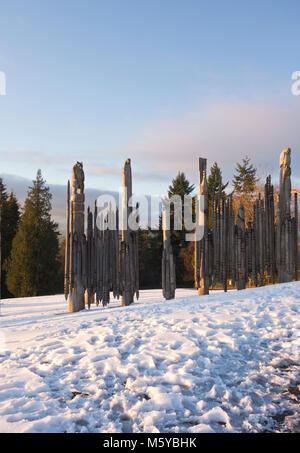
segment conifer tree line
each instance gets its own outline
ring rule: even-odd
[[[1,247],[1,298],[35,296],[63,293],[64,258],[64,242],[59,240],[58,226],[51,218],[52,207],[51,202],[52,196],[39,169],[36,177],[29,189],[22,208],[13,192],[8,193],[5,183],[0,177]],[[259,180],[256,169],[246,156],[236,167],[229,191],[229,181],[223,181],[222,172],[218,164],[214,162],[208,175],[208,195],[209,223],[212,223],[212,200],[233,194],[234,208],[236,214],[240,203],[244,204],[246,220],[251,220],[252,212],[252,202],[255,197]],[[140,285],[141,289],[148,289],[161,288],[162,225],[160,217],[158,229],[138,230],[139,263]],[[186,231],[184,227],[184,214],[182,210],[182,222],[183,228],[180,232],[174,229],[174,208],[171,204],[170,209],[171,219],[170,223],[173,253],[176,264],[176,287],[192,287],[194,283],[194,244],[185,240]],[[193,197],[194,185],[190,183],[185,174],[179,171],[168,187],[167,196],[179,195],[182,201],[187,194],[193,198],[193,216],[195,220],[195,197]]]
[[[63,279],[61,265],[59,259],[59,238],[58,225],[51,218],[51,200],[52,196],[43,178],[40,170],[38,170],[36,177],[28,191],[24,205],[22,208],[13,192],[8,195],[5,183],[0,178],[1,240],[1,298],[36,296],[54,294],[62,291]]]

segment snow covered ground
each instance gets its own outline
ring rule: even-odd
[[[177,290],[175,301],[164,301],[160,290],[142,291],[140,301],[127,308],[120,307],[120,302],[113,302],[111,308],[101,309],[95,307],[77,314],[66,314],[67,306],[62,295],[2,301],[0,323],[0,432],[225,432],[300,431],[300,390],[299,365],[300,343],[300,282],[243,290],[245,291],[217,292],[199,298],[194,290]]]

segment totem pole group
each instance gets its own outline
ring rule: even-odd
[[[297,191],[293,193],[294,212],[292,217],[291,208],[291,152],[289,148],[282,151],[280,158],[280,187],[278,199],[275,200],[271,177],[267,176],[263,198],[260,193],[253,205],[253,220],[246,225],[244,207],[241,203],[235,216],[232,195],[219,194],[211,203],[212,228],[209,228],[209,215],[207,173],[207,159],[199,158],[199,198],[196,218],[203,231],[202,240],[195,236],[195,284],[199,295],[209,294],[209,288],[221,283],[226,292],[228,281],[239,290],[244,289],[249,281],[259,287],[267,283],[287,282],[298,278],[298,218]],[[121,230],[119,234],[119,211],[110,205],[105,209],[98,210],[96,201],[93,214],[88,206],[87,215],[87,230],[85,235],[85,205],[83,164],[78,162],[74,165],[72,173],[72,192],[70,197],[70,182],[67,189],[67,217],[65,263],[65,296],[69,303],[69,312],[77,312],[94,303],[98,306],[101,301],[104,307],[109,303],[111,291],[116,299],[122,296],[122,306],[129,306],[139,295],[139,271],[137,230],[139,221],[139,205],[134,211],[131,204],[132,190],[131,160],[127,159],[123,167],[122,180],[123,187],[121,213]],[[163,240],[162,263],[162,289],[164,298],[168,300],[175,297],[176,281],[175,264],[172,250],[170,226],[167,217],[167,211],[164,206],[162,212]]]
[[[262,286],[269,281],[274,284],[277,279],[281,283],[298,279],[298,219],[297,192],[294,193],[294,214],[292,218],[291,213],[291,151],[288,147],[282,151],[280,158],[280,191],[276,204],[274,198],[274,188],[271,182],[271,176],[267,177],[264,193],[264,199],[259,195],[253,206],[253,221],[245,224],[244,205],[240,205],[235,219],[232,196],[219,196],[212,200],[212,228],[208,229],[208,200],[206,174],[206,159],[199,159],[199,192],[204,198],[204,237],[199,241],[195,241],[195,284],[199,295],[208,294],[210,286],[221,284],[226,292],[229,279],[238,290],[245,289],[249,279],[257,286]]]
[[[122,305],[128,305],[133,302],[134,294],[138,298],[139,283],[137,233],[130,228],[129,217],[133,210],[129,205],[129,201],[132,194],[132,182],[130,160],[125,161],[123,169],[122,229],[120,241],[119,228],[119,218],[118,207],[114,211],[110,205],[105,211],[98,211],[96,201],[93,214],[88,206],[87,215],[87,234],[84,233],[85,218],[84,213],[84,175],[82,163],[78,162],[74,165],[72,173],[72,193],[70,201],[70,185],[68,181],[67,192],[67,214],[65,260],[65,282],[64,287],[65,297],[69,304],[69,312],[77,312],[94,303],[98,306],[101,301],[104,307],[109,303],[111,291],[116,298],[122,297]]]

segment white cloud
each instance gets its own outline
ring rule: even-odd
[[[197,157],[207,157],[209,167],[215,160],[222,167],[224,177],[231,179],[237,162],[248,155],[261,173],[278,173],[280,152],[284,147],[292,147],[292,168],[294,177],[300,177],[300,138],[299,134],[300,102],[291,107],[283,107],[275,104],[255,101],[228,100],[227,102],[216,103],[203,107],[180,118],[168,119],[163,120],[145,129],[136,140],[132,141],[127,147],[128,152],[138,163],[140,167],[143,165],[154,172],[161,171],[174,176],[180,169],[193,177],[193,181],[197,181]]]

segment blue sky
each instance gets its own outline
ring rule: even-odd
[[[78,160],[83,161],[86,174],[86,187],[116,191],[121,183],[121,167],[127,156],[132,159],[134,190],[140,193],[163,193],[179,170],[184,171],[192,182],[197,182],[197,157],[208,157],[208,167],[216,160],[223,170],[224,178],[231,179],[236,162],[249,155],[263,176],[270,172],[277,176],[280,151],[287,146],[292,147],[293,176],[295,185],[300,183],[300,138],[299,131],[300,97],[291,96],[291,73],[300,69],[300,35],[299,30],[300,2],[289,0],[237,1],[163,0],[60,0],[12,0],[0,2],[0,71],[6,72],[7,96],[0,96],[0,174],[5,176],[10,185],[10,176],[33,179],[39,167],[49,183],[63,185],[70,176],[72,165]]]

